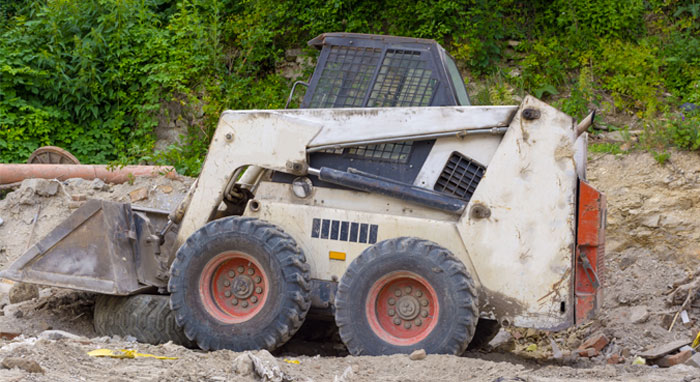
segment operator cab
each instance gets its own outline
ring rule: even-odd
[[[307,43],[321,50],[316,66],[300,108],[359,108],[392,107],[464,106],[470,105],[465,84],[452,57],[435,40],[402,37],[349,33],[324,33]],[[434,138],[418,141],[406,141],[387,143],[358,145],[353,147],[333,148],[309,153],[310,166],[316,168],[326,167],[344,171],[351,169],[406,184],[413,185],[435,142]],[[275,173],[272,180],[280,182],[291,182],[293,176],[281,173]],[[315,186],[338,188],[338,186],[319,181],[315,176],[309,176]],[[480,177],[486,169],[475,165],[469,170]],[[378,129],[401,128],[398,120],[396,126],[377,126]],[[436,185],[435,191],[444,192],[444,187]]]

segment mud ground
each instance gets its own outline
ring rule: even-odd
[[[668,330],[679,305],[668,300],[674,282],[693,273],[700,263],[700,154],[674,152],[666,165],[660,165],[646,152],[621,155],[595,154],[589,157],[588,179],[608,196],[608,216],[604,306],[596,320],[581,327],[555,333],[512,328],[499,334],[498,346],[487,351],[468,352],[463,357],[430,355],[426,359],[413,361],[404,355],[376,357],[348,357],[341,344],[329,337],[322,343],[296,338],[274,354],[284,380],[295,381],[541,381],[700,381],[700,370],[683,364],[668,368],[632,364],[634,357],[645,350],[679,339],[693,339],[700,329],[700,305],[687,308],[689,322],[676,321],[672,330]],[[18,369],[0,369],[0,381],[256,381],[264,380],[241,365],[248,355],[229,351],[203,352],[169,344],[155,346],[133,342],[120,338],[96,337],[92,324],[93,295],[52,288],[42,288],[39,297],[17,304],[9,304],[6,294],[0,293],[0,333],[21,333],[20,337],[0,339],[0,358],[20,357],[38,362],[45,373],[31,373]],[[146,196],[134,204],[165,209],[172,209],[190,186],[192,179],[138,178],[133,184],[103,185],[77,180],[64,182],[53,196],[42,196],[23,188],[7,195],[0,203],[0,266],[4,267],[71,213],[77,205],[73,195],[124,201]],[[89,357],[86,352],[100,348],[133,349],[139,352],[179,358],[173,361],[148,358],[120,359]],[[601,331],[612,340],[599,355],[590,359],[577,356],[574,351],[585,338]],[[50,330],[62,330],[80,337],[53,339]],[[606,364],[611,353],[623,356],[620,364]],[[553,340],[564,355],[555,360],[551,344]],[[0,292],[9,290],[9,284],[0,281]]]

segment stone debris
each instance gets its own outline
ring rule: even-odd
[[[169,185],[161,185],[157,188],[162,192],[166,194],[170,194],[173,190],[173,187]]]
[[[36,285],[32,284],[20,283],[19,282],[14,284],[11,288],[9,292],[9,300],[11,304],[15,304],[29,300],[39,297],[39,289]]]
[[[30,373],[44,373],[44,369],[35,361],[18,357],[8,357],[3,359],[2,364],[3,368],[9,369],[18,368],[26,371]]]
[[[676,365],[681,364],[689,360],[693,354],[692,355],[692,350],[685,350],[677,353],[673,355],[667,355],[657,360],[655,363],[661,367],[671,367]]]
[[[144,200],[148,198],[148,190],[145,188],[139,188],[130,192],[129,193],[129,197],[131,201],[131,202],[135,202]]]
[[[72,194],[71,197],[72,201],[79,202],[86,201],[87,199],[87,195],[85,194]]]
[[[580,356],[589,358],[597,356],[600,352],[610,341],[606,335],[602,333],[596,333],[588,338],[578,347],[577,351]]]
[[[249,352],[245,352],[236,357],[233,362],[233,368],[236,373],[241,376],[247,376],[252,375],[254,371],[253,359],[249,356]]]
[[[680,348],[691,343],[691,340],[678,340],[659,346],[655,347],[638,355],[646,359],[650,359],[651,360],[660,358],[670,353],[675,351]]]
[[[685,363],[687,365],[694,366],[692,367],[700,368],[700,352],[698,352],[691,356]]]
[[[103,180],[98,178],[96,178],[91,182],[91,186],[90,186],[93,190],[104,191],[108,190],[109,188]]]
[[[86,337],[80,336],[75,334],[60,330],[45,330],[38,335],[38,339],[55,340],[66,339],[83,341],[88,340]]]
[[[254,354],[249,352],[248,355],[252,361],[255,373],[261,378],[263,382],[284,382],[290,380],[281,370],[274,356],[272,356],[270,352],[266,350],[260,350]]]
[[[641,305],[637,306],[629,308],[629,322],[633,324],[637,324],[644,323],[649,318],[649,313],[646,306]]]
[[[24,179],[21,184],[20,189],[25,189],[32,190],[34,194],[41,196],[47,197],[57,195],[60,184],[57,180],[51,179],[52,180],[42,179]]]
[[[423,349],[413,351],[409,356],[409,359],[414,360],[422,360],[426,358],[427,354],[425,350]]]

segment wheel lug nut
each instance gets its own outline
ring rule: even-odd
[[[254,280],[256,284],[257,283],[260,283],[261,281],[261,277],[259,276],[255,276]]]
[[[404,288],[404,292],[407,294],[410,294],[412,290],[413,289],[409,286],[408,286]]]
[[[389,298],[388,300],[388,304],[390,305],[394,305],[396,301],[394,298]]]
[[[251,302],[253,303],[257,303],[258,299],[256,296],[252,296],[251,298]]]
[[[389,316],[394,316],[395,314],[395,310],[393,309],[388,309],[388,312],[387,312]]]
[[[411,328],[411,324],[410,322],[406,322],[405,324],[404,322],[404,327],[405,329],[409,329]]]
[[[223,285],[227,287],[230,286],[230,282],[227,280],[226,279],[223,283]]]
[[[428,312],[427,310],[423,310],[421,313],[421,316],[424,318],[428,317]]]
[[[255,272],[253,268],[249,268],[248,271],[247,271],[249,275],[253,275]]]
[[[240,266],[237,268],[237,272],[239,273],[243,273],[244,271],[244,267]]]
[[[421,326],[422,324],[422,320],[418,319],[417,318],[414,322],[415,325],[417,326]]]
[[[241,305],[243,308],[247,308],[248,307],[248,303],[247,301],[243,301],[241,304]]]
[[[421,291],[419,290],[417,290],[415,294],[415,296],[420,297],[423,295]]]
[[[394,318],[393,323],[396,325],[400,325],[401,321],[399,318]]]
[[[234,298],[231,303],[235,306],[236,305],[238,305],[238,300]]]
[[[224,293],[224,294],[226,297],[230,297],[231,296],[231,292],[228,290],[227,289]]]
[[[235,276],[235,272],[233,271],[229,271],[228,274],[229,277],[232,278]]]
[[[394,295],[398,297],[401,296],[401,291],[398,289],[394,291]]]
[[[428,301],[427,299],[423,299],[422,301],[421,299],[421,305],[425,307],[428,306]]]
[[[260,287],[256,287],[255,290],[255,292],[259,294],[262,293],[262,288]]]

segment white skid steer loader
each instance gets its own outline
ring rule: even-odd
[[[275,349],[291,338],[311,312],[335,318],[341,338],[353,355],[404,353],[423,348],[429,353],[461,354],[467,346],[487,343],[501,325],[558,330],[586,321],[601,304],[601,275],[604,247],[605,197],[586,183],[586,131],[592,116],[577,126],[571,117],[530,96],[518,106],[470,106],[464,83],[452,58],[434,41],[398,37],[332,33],[321,35],[309,43],[322,50],[300,109],[223,112],[200,176],[178,209],[168,215],[122,203],[90,200],[1,274],[8,279],[100,293],[95,310],[95,327],[100,334],[131,334],[146,342],[174,341],[207,349]]]

